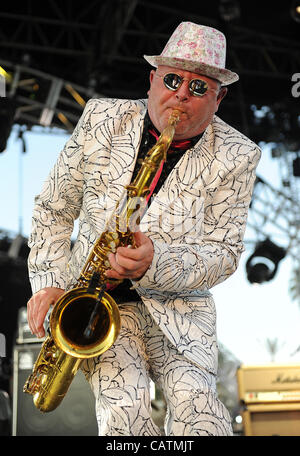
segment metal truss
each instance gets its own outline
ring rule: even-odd
[[[300,43],[297,41],[290,40],[277,36],[252,30],[237,26],[233,26],[231,30],[231,46],[229,53],[233,66],[239,74],[254,76],[261,76],[265,78],[278,78],[290,80],[292,74],[299,72],[300,58]]]
[[[272,240],[275,244],[285,249],[287,254],[292,258],[295,271],[300,269],[300,177],[293,177],[292,164],[295,156],[292,152],[283,154],[277,158],[278,162],[278,167],[281,174],[281,188],[276,188],[262,178],[258,177],[255,184],[252,201],[249,213],[247,227],[248,225],[246,243],[254,245],[268,238]]]
[[[22,65],[14,64],[10,62],[0,60],[0,65],[5,67],[10,76],[7,86],[6,94],[16,106],[14,121],[19,124],[24,124],[30,128],[35,125],[40,125],[44,127],[50,127],[50,133],[54,127],[72,132],[77,122],[88,99],[94,97],[102,97],[91,88],[80,86],[62,79]]]
[[[293,73],[299,71],[300,55],[300,45],[298,40],[279,37],[278,34],[265,33],[242,25],[226,24],[218,17],[219,0],[211,0],[209,5],[182,7],[182,2],[174,1],[170,4],[158,1],[134,0],[95,0],[83,5],[83,2],[46,0],[40,6],[33,0],[27,0],[22,3],[22,7],[12,8],[8,5],[0,7],[0,18],[2,25],[0,32],[0,47],[6,59],[19,64],[27,64],[33,68],[58,76],[85,87],[92,78],[97,84],[97,90],[109,96],[117,96],[126,98],[139,97],[145,94],[145,76],[148,70],[148,65],[143,59],[143,54],[153,54],[160,53],[170,34],[181,20],[188,20],[220,28],[225,32],[229,43],[228,50],[227,65],[242,76],[251,77],[254,84],[257,77],[290,80]],[[255,90],[247,90],[243,96],[253,100],[253,94],[261,92],[256,83]],[[266,11],[262,3],[259,10]],[[270,80],[268,86],[274,84]]]
[[[290,191],[279,190],[275,188],[269,183],[258,177],[256,182],[252,200],[248,222],[248,226],[252,231],[254,235],[254,241],[250,236],[246,242],[257,242],[269,237],[277,240],[280,246],[285,247],[295,259],[299,259],[300,237],[300,203],[292,195]]]

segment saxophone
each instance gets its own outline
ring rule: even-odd
[[[133,183],[127,186],[105,228],[93,247],[76,283],[58,299],[54,306],[49,319],[48,335],[44,341],[31,373],[24,386],[23,391],[32,395],[34,404],[41,412],[49,412],[57,408],[66,394],[72,381],[84,359],[98,356],[110,348],[118,336],[120,328],[120,316],[118,307],[114,299],[105,291],[107,284],[117,284],[121,282],[113,279],[108,279],[104,273],[111,267],[107,257],[120,246],[135,247],[132,225],[140,223],[142,203],[149,193],[150,186],[162,162],[166,160],[167,151],[172,141],[179,118],[180,112],[174,108],[169,118],[167,125],[162,132],[155,145],[149,150]]]

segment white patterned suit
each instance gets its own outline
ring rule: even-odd
[[[215,116],[197,144],[183,155],[153,200],[142,221],[141,228],[153,240],[154,256],[152,264],[141,280],[134,284],[142,302],[120,306],[122,325],[120,337],[111,349],[98,359],[93,359],[83,366],[95,393],[100,435],[158,435],[159,431],[148,416],[150,400],[147,388],[148,374],[162,386],[169,405],[166,433],[170,435],[230,435],[230,419],[226,410],[216,397],[215,382],[217,362],[216,316],[214,302],[209,289],[223,281],[236,270],[243,247],[242,243],[260,150],[254,143]],[[130,183],[141,139],[147,104],[146,100],[93,99],[88,102],[73,135],[66,144],[35,203],[30,248],[29,268],[33,293],[44,287],[53,286],[63,288],[77,279],[89,253],[120,197],[123,188]],[[70,254],[70,238],[74,220],[79,217],[79,231],[74,247]]]

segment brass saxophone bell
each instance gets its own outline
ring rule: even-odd
[[[97,312],[97,321],[90,337],[85,335],[85,329],[88,327],[90,319],[98,299],[98,290],[87,290],[83,288],[74,288],[62,296],[55,306],[51,315],[50,322],[50,332],[56,343],[59,348],[71,356],[84,359],[94,357],[99,355],[108,349],[114,342],[118,336],[120,325],[120,317],[117,305],[111,296],[104,292],[101,300],[101,304]]]

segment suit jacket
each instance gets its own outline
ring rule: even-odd
[[[260,149],[246,137],[215,116],[197,144],[183,155],[155,197],[142,220],[140,228],[151,237],[154,247],[154,256],[152,264],[141,280],[133,284],[154,319],[171,342],[191,361],[216,374],[217,364],[216,313],[213,298],[209,290],[215,285],[223,281],[236,270],[243,247],[243,240],[248,210],[255,178],[255,169],[260,157]],[[29,245],[31,249],[28,264],[33,293],[46,286],[65,287],[78,278],[90,250],[105,227],[106,222],[112,213],[124,187],[130,183],[141,139],[147,100],[92,99],[88,103],[71,137],[67,142],[35,202]],[[79,217],[77,238],[74,247],[70,252],[70,239],[74,222]]]

